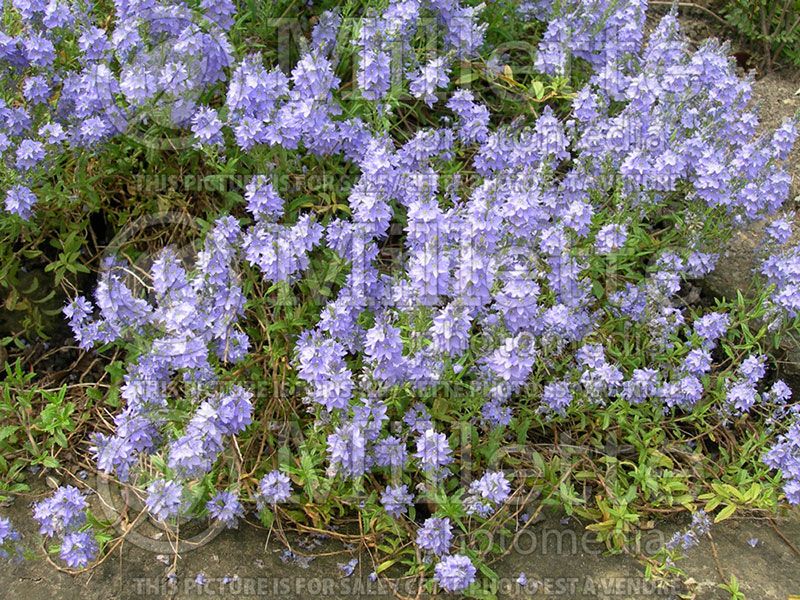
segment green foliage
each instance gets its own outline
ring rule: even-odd
[[[12,364],[5,364],[5,378],[0,384],[0,498],[5,498],[5,492],[18,492],[26,490],[25,469],[33,465],[53,469],[61,466],[58,456],[59,452],[69,446],[68,436],[76,429],[76,405],[66,399],[67,385],[54,389],[45,389],[32,384],[37,375],[33,372],[25,372],[19,360]]]
[[[740,590],[739,583],[735,575],[731,575],[728,583],[718,584],[719,588],[729,593],[730,600],[746,600],[746,597],[742,591]]]
[[[767,70],[771,70],[775,62],[787,60],[800,67],[800,0],[730,0],[725,7],[726,19],[736,30],[743,37],[762,53]]]
[[[561,367],[558,355],[537,367],[510,426],[480,432],[476,424],[486,391],[465,386],[450,365],[449,391],[394,390],[385,402],[396,419],[418,401],[426,403],[436,421],[449,425],[452,446],[475,474],[491,467],[523,473],[521,481],[544,504],[585,520],[588,529],[612,552],[628,551],[653,516],[706,510],[719,522],[742,512],[776,508],[781,481],[760,461],[770,441],[758,419],[771,411],[766,405],[747,418],[725,420],[716,409],[732,370],[745,355],[763,352],[775,343],[764,324],[763,297],[741,297],[718,307],[731,313],[731,326],[720,347],[729,364],[704,378],[708,398],[691,413],[650,404],[633,406],[621,400],[589,408],[580,402],[558,419],[539,413],[541,387]],[[73,157],[53,166],[50,186],[33,221],[0,218],[0,284],[6,296],[4,311],[22,316],[4,328],[5,344],[53,334],[65,297],[87,287],[105,245],[139,217],[165,211],[188,215],[199,230],[185,237],[196,244],[212,218],[227,212],[246,219],[237,182],[269,170],[273,181],[293,182],[299,172],[306,178],[285,194],[287,223],[308,210],[323,222],[348,214],[347,193],[357,176],[355,167],[334,159],[298,155],[276,147],[257,148],[246,154],[233,150],[223,161],[214,150],[178,150],[141,143],[164,134],[154,125],[141,137],[122,137],[99,157]],[[305,505],[260,511],[261,523],[270,529],[278,518],[321,529],[357,509],[363,534],[374,540],[378,573],[432,574],[433,564],[421,565],[410,538],[414,531],[382,510],[377,494],[362,480],[346,481],[326,475],[326,431],[309,427],[314,419],[297,400],[292,350],[297,334],[314,324],[323,305],[343,283],[348,270],[331,251],[319,251],[301,281],[266,285],[256,269],[242,265],[243,291],[248,300],[245,327],[253,345],[248,361],[229,376],[257,390],[254,424],[238,440],[236,472],[223,460],[196,491],[193,503],[201,506],[214,482],[234,481],[251,492],[257,475],[280,465],[303,493]],[[47,389],[19,361],[6,365],[0,400],[0,494],[25,491],[25,469],[32,465],[53,469],[63,467],[59,455],[92,412],[71,400],[69,384]],[[508,18],[509,3],[487,3],[488,46],[510,56],[500,72],[490,68],[492,55],[461,64],[454,83],[469,86],[499,121],[534,118],[544,105],[563,112],[588,75],[578,63],[568,78],[539,77],[514,66],[514,57],[531,49],[514,41],[539,36],[541,26]],[[722,211],[692,204],[679,192],[639,220],[653,226],[632,225],[624,248],[587,266],[598,300],[641,279],[659,251],[699,239],[719,246],[725,237]],[[490,565],[502,549],[501,541],[513,537],[519,514],[531,497],[519,499],[522,506],[509,505],[481,526],[469,521],[459,480],[428,489],[408,517],[420,522],[423,512],[449,517],[460,532],[473,531],[464,550],[488,581],[498,580]],[[800,1],[731,1],[727,19],[750,41],[763,45],[768,62],[785,58],[800,63]],[[607,317],[597,336],[617,363],[630,371],[657,363],[677,364],[687,349],[679,339],[667,348],[649,348],[647,325],[635,326]],[[345,113],[363,115],[372,127],[401,142],[437,119],[422,103],[412,102],[402,90],[392,90],[383,115],[355,96],[342,104]],[[294,61],[271,50],[276,17],[300,15],[300,38],[309,27],[299,2],[264,3],[247,0],[236,29],[237,42],[264,53],[267,61]],[[107,348],[96,351],[110,379],[110,390],[86,389],[87,401],[117,408],[124,364],[139,351],[134,344],[113,353]],[[156,236],[132,236],[118,250],[129,258],[143,257],[182,236],[172,224]],[[626,208],[613,192],[595,204],[608,208],[597,220],[604,223]],[[338,69],[341,76],[351,75],[353,47],[345,46]],[[448,175],[459,173],[467,158],[457,155],[441,169]],[[405,338],[431,323],[398,322]],[[491,599],[492,592],[474,587],[465,596]],[[735,598],[743,598],[734,577],[724,588]],[[360,4],[352,0],[341,6],[344,17],[355,13]],[[647,564],[651,576],[671,571],[662,565]],[[413,49],[422,55],[426,43],[420,36]],[[175,403],[174,412],[190,414],[189,407]],[[293,431],[307,432],[303,440],[291,440]],[[519,64],[531,64],[531,56],[519,56]],[[316,187],[308,181],[334,182]],[[154,468],[165,469],[154,456]]]

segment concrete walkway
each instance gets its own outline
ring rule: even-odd
[[[38,558],[4,568],[0,574],[0,597],[15,600],[122,600],[170,598],[285,598],[393,598],[388,589],[369,580],[372,564],[368,555],[337,541],[292,533],[287,537],[297,553],[316,555],[314,559],[293,558],[273,533],[267,545],[267,532],[259,525],[242,523],[238,530],[223,531],[207,543],[180,555],[174,584],[168,584],[166,576],[173,568],[164,534],[146,523],[135,529],[137,535],[110,554],[94,571],[74,576],[56,571],[39,552]],[[785,600],[800,595],[800,513],[795,511],[777,519],[778,531],[766,520],[732,519],[712,528],[713,543],[706,538],[679,563],[689,574],[688,584],[673,592],[658,590],[643,578],[643,567],[632,556],[608,555],[578,521],[549,516],[529,526],[525,533],[518,536],[509,554],[493,566],[500,576],[498,599],[546,598],[610,598],[626,600],[653,598],[726,599],[731,597],[716,586],[734,574],[749,600]],[[1,513],[12,518],[30,546],[36,544],[39,538],[26,501],[20,499]],[[678,522],[658,523],[642,537],[641,551],[651,553],[681,527]],[[340,565],[359,559],[352,575],[346,578]],[[523,571],[527,578],[527,587],[515,582]],[[406,591],[412,596],[417,587],[409,580]],[[196,583],[201,572],[206,585]],[[185,535],[191,535],[191,526],[186,526]]]

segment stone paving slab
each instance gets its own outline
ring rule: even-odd
[[[366,598],[378,600],[394,597],[389,590],[369,581],[368,575],[372,569],[369,556],[330,539],[323,542],[312,552],[318,555],[305,567],[285,560],[285,547],[258,524],[242,523],[237,530],[223,531],[210,542],[181,555],[177,563],[177,585],[169,586],[165,578],[169,557],[157,555],[158,550],[126,542],[93,571],[74,576],[56,571],[40,553],[39,557],[0,570],[0,598],[34,600],[138,600],[215,598],[252,600],[265,598],[298,599],[322,598],[339,599]],[[787,600],[800,593],[800,511],[791,511],[776,520],[779,534],[766,519],[731,519],[713,527],[714,553],[709,539],[690,551],[680,564],[695,583],[677,593],[660,590],[645,580],[643,566],[629,555],[610,555],[577,520],[550,515],[518,534],[509,554],[493,565],[501,578],[497,598],[511,600],[550,598],[576,599],[603,598],[624,600],[693,598],[697,600],[722,600],[730,597],[716,586],[734,573],[749,600]],[[20,500],[2,512],[11,518],[30,544],[38,539],[28,503]],[[640,550],[650,554],[682,526],[676,522],[659,523],[643,535]],[[339,565],[357,557],[360,563],[351,577],[344,577]],[[296,551],[309,535],[288,534],[287,539]],[[202,571],[208,581],[205,586],[196,585],[195,578]],[[529,581],[525,588],[515,583],[522,571]],[[223,578],[239,578],[226,585]],[[417,588],[409,583],[408,593]]]

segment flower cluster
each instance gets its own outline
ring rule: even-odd
[[[19,543],[21,539],[21,535],[16,529],[8,518],[4,517],[0,517],[0,559],[5,560],[13,559],[19,557],[21,553],[21,548]]]
[[[358,52],[358,65],[357,81],[363,97],[371,101],[381,101],[387,95],[393,82],[393,57],[402,56],[411,61],[415,55],[410,51],[411,39],[419,29],[433,20],[441,30],[445,55],[431,58],[424,64],[406,70],[412,95],[423,100],[431,107],[436,101],[435,90],[446,87],[449,83],[448,70],[449,57],[468,58],[474,55],[482,44],[486,27],[479,19],[479,7],[470,7],[453,0],[393,0],[381,15],[369,15],[362,21],[359,34],[355,42]],[[401,69],[410,65],[397,65]]]
[[[211,518],[229,528],[235,528],[238,524],[239,519],[244,518],[244,508],[241,503],[237,494],[230,491],[219,491],[208,502],[206,507]]]
[[[37,199],[34,189],[48,167],[66,152],[95,147],[118,135],[139,130],[141,126],[182,127],[191,126],[200,136],[213,137],[213,121],[198,103],[203,91],[224,80],[233,55],[225,32],[231,27],[235,7],[229,2],[204,2],[195,10],[179,0],[113,2],[114,15],[96,15],[84,4],[54,0],[14,3],[16,27],[0,34],[0,78],[5,90],[20,89],[20,97],[13,102],[0,101],[0,152],[6,165],[12,170],[16,182],[5,191],[5,209],[27,220]]]
[[[291,494],[291,481],[285,474],[278,471],[271,471],[264,476],[260,481],[258,490],[259,496],[259,501],[266,505],[273,505],[287,501]]]
[[[161,252],[152,265],[150,289],[137,289],[126,281],[126,270],[123,265],[108,261],[95,294],[99,314],[95,319],[93,303],[80,296],[64,309],[76,338],[83,347],[134,337],[148,339],[147,348],[129,368],[120,394],[126,402],[125,409],[115,417],[116,431],[114,435],[96,434],[95,445],[98,468],[127,480],[141,453],[152,454],[164,448],[168,467],[177,478],[187,480],[201,476],[210,470],[225,446],[224,439],[242,432],[251,421],[252,393],[237,385],[221,391],[215,389],[215,363],[237,363],[246,354],[249,344],[247,336],[236,327],[244,306],[244,298],[236,269],[240,257],[241,232],[237,222],[228,216],[216,222],[197,257],[194,273],[187,271],[178,255],[170,247]],[[166,434],[170,401],[169,384],[179,373],[187,384],[188,399],[196,406],[195,412],[185,425],[182,435],[170,440]],[[180,493],[175,482],[150,485],[148,503],[160,519],[172,516],[178,512]],[[142,296],[148,291],[152,292],[151,301]]]
[[[464,590],[474,581],[477,571],[471,560],[466,556],[457,554],[446,557],[436,565],[435,569],[434,580],[445,590],[449,592],[456,592]]]
[[[770,299],[780,314],[777,316],[784,316],[794,320],[800,313],[800,244],[778,252],[765,259],[761,267],[761,271],[767,282],[773,289]]]
[[[86,513],[88,506],[86,498],[82,492],[73,486],[61,486],[50,497],[37,503],[34,507],[34,518],[39,524],[41,534],[50,537],[58,536],[60,540],[60,557],[70,568],[81,568],[86,566],[96,558],[99,549],[91,528],[86,526]]]
[[[544,73],[563,75],[576,66],[572,63],[578,58],[589,63],[593,69],[592,82],[612,97],[624,98],[627,81],[634,71],[633,66],[642,43],[647,2],[643,0],[568,0],[564,2],[537,2],[535,7],[527,2],[522,4],[522,13],[547,23],[545,32],[537,50],[536,67]]]
[[[786,433],[779,436],[774,445],[765,457],[765,461],[768,466],[781,471],[784,482],[784,490],[787,500],[792,504],[800,504],[800,418],[795,417],[794,422]]]
[[[704,511],[700,510],[692,515],[692,519],[689,526],[686,530],[676,532],[667,542],[665,546],[667,550],[673,550],[680,549],[686,551],[698,545],[701,539],[709,533],[711,528],[711,521],[708,515]]]
[[[591,81],[578,95],[574,119],[564,124],[547,108],[531,126],[507,126],[489,132],[485,110],[469,93],[457,92],[448,104],[459,117],[454,129],[425,130],[396,149],[377,137],[365,145],[368,149],[357,162],[363,175],[351,194],[352,220],[332,222],[327,229],[327,244],[353,266],[344,287],[324,311],[318,326],[299,338],[297,350],[300,378],[308,384],[308,400],[344,418],[328,439],[333,470],[351,477],[386,464],[374,456],[381,441],[363,427],[375,421],[350,417],[349,413],[369,410],[357,398],[406,385],[422,390],[434,387],[469,354],[477,353],[474,369],[458,376],[489,392],[482,413],[487,424],[506,425],[513,413],[507,401],[528,382],[536,366],[574,346],[572,363],[560,379],[544,385],[542,409],[560,415],[579,398],[599,405],[620,397],[636,404],[649,399],[670,407],[691,408],[706,394],[702,378],[710,369],[717,321],[686,322],[689,315],[673,305],[683,280],[701,276],[712,270],[717,256],[701,247],[662,249],[649,273],[609,296],[618,316],[633,323],[650,323],[652,355],[683,338],[684,363],[679,370],[667,362],[627,373],[607,357],[602,345],[588,341],[597,329],[597,306],[586,258],[577,259],[578,250],[588,248],[600,256],[623,251],[633,231],[644,229],[643,220],[684,190],[694,211],[718,210],[736,219],[753,219],[776,210],[788,193],[781,164],[796,134],[790,121],[772,136],[755,136],[755,117],[747,110],[750,83],[739,79],[723,48],[709,44],[692,53],[671,14],[663,19],[646,47],[634,36],[623,45],[632,75],[611,92],[602,81]],[[475,145],[475,168],[484,178],[467,199],[451,202],[440,199],[435,170],[457,147]],[[388,235],[391,200],[407,212],[405,260],[394,273],[382,276],[376,264],[377,244]],[[450,453],[445,436],[429,426],[415,433],[417,465],[422,473],[445,476]],[[631,213],[626,222],[596,227],[598,209],[589,199],[605,195],[608,187],[617,187],[616,214]],[[351,372],[347,355],[362,348],[363,373]],[[626,10],[642,7],[633,3],[624,7],[615,26],[629,26]],[[704,341],[701,348],[690,348],[697,331]],[[372,326],[363,327],[359,315],[370,314]],[[401,512],[389,493],[388,504]],[[623,99],[622,108],[611,103]]]
[[[348,210],[324,216],[295,208],[278,193],[269,167],[260,168],[245,187],[246,224],[229,215],[216,220],[192,269],[169,247],[157,256],[145,282],[115,258],[105,262],[93,302],[80,296],[64,310],[80,347],[134,340],[139,351],[128,366],[113,434],[94,436],[98,468],[129,481],[141,456],[162,456],[164,475],[147,482],[147,508],[163,521],[187,510],[186,488],[213,470],[231,437],[241,434],[253,419],[252,393],[241,386],[217,386],[220,368],[242,362],[249,350],[249,338],[238,326],[246,306],[237,268],[243,261],[255,266],[268,284],[297,282],[323,248],[345,267],[319,317],[294,339],[294,369],[330,479],[376,481],[386,523],[412,515],[416,491],[455,488],[454,463],[459,458],[446,432],[454,421],[502,434],[523,407],[547,420],[618,402],[654,406],[657,413],[685,413],[708,401],[722,415],[749,413],[764,402],[786,403],[786,384],[766,385],[767,363],[761,355],[744,356],[715,389],[715,360],[733,322],[728,313],[686,309],[679,297],[686,281],[709,274],[718,259],[704,229],[719,221],[731,228],[776,213],[789,195],[789,178],[783,165],[798,133],[791,119],[772,134],[758,134],[758,120],[750,105],[751,81],[739,78],[725,47],[711,41],[694,50],[682,35],[674,13],[664,18],[644,43],[645,1],[577,0],[525,3],[525,14],[547,22],[536,62],[542,72],[567,76],[570,68],[589,71],[567,115],[558,105],[508,122],[493,123],[491,111],[472,92],[458,88],[442,104],[447,110],[399,141],[386,133],[393,57],[398,46],[410,63],[402,65],[410,95],[430,107],[448,93],[452,61],[473,56],[485,36],[478,9],[450,0],[391,0],[382,14],[366,14],[356,32],[358,102],[375,107],[374,115],[356,114],[345,104],[336,66],[340,14],[324,12],[291,72],[266,67],[258,53],[234,60],[222,33],[234,16],[229,3],[202,3],[203,16],[182,6],[162,13],[161,6],[122,5],[111,37],[96,28],[82,29],[83,71],[64,79],[58,102],[70,117],[39,133],[85,147],[128,125],[130,107],[166,102],[172,124],[190,129],[194,146],[210,150],[234,139],[237,153],[271,149],[345,162],[357,176],[347,193]],[[416,528],[416,545],[433,562],[434,580],[447,591],[462,591],[475,580],[476,568],[469,557],[451,553],[461,529],[437,512]],[[473,521],[484,524],[505,506],[516,483],[490,470],[452,500]],[[800,304],[800,256],[796,248],[771,257],[761,269],[774,290],[772,304],[793,319]],[[797,430],[779,439],[766,461],[785,473],[789,500],[798,501]],[[289,500],[293,482],[279,469],[261,478],[254,499],[263,511]],[[47,143],[33,137],[8,143],[16,172],[29,173],[46,159]],[[426,14],[442,26],[441,51],[422,62],[409,50]],[[234,527],[245,511],[235,492],[219,491],[204,504],[210,518]],[[41,509],[43,534],[75,535],[74,513]],[[3,107],[8,140],[26,137],[33,121],[24,109]],[[36,199],[22,182],[8,189],[6,206],[27,217]],[[43,43],[33,51],[5,58],[41,69],[57,60]],[[228,79],[223,106],[201,104],[199,91]],[[154,38],[176,51],[161,69],[148,62]],[[21,86],[32,102],[47,96],[47,77]],[[91,547],[72,537],[66,546],[70,565]],[[84,126],[96,117],[110,120],[78,136],[69,126],[75,116]],[[643,363],[635,367],[620,358],[620,344],[632,344]],[[477,174],[468,187],[451,180],[454,167]],[[401,257],[387,268],[383,248],[402,245]],[[774,222],[769,235],[785,243],[788,223]],[[191,416],[176,423],[172,407],[190,405]],[[467,391],[454,402],[445,393],[453,383]],[[116,75],[108,65],[112,54],[123,68]],[[706,522],[696,522],[691,535],[701,535]],[[682,218],[655,228],[675,211]],[[34,29],[45,21],[38,17],[24,21]],[[611,263],[624,265],[618,273],[605,270]]]
[[[558,72],[566,63],[556,56],[568,47],[596,71],[577,97],[572,118],[565,122],[547,107],[534,122],[489,128],[488,111],[469,92],[457,91],[446,105],[458,116],[453,125],[423,131],[396,147],[375,134],[354,159],[363,175],[350,194],[351,218],[327,225],[326,244],[352,266],[344,285],[322,313],[318,326],[300,336],[297,346],[298,375],[307,384],[308,402],[324,408],[324,422],[334,421],[328,440],[330,472],[348,478],[381,471],[389,464],[386,447],[396,448],[397,463],[437,482],[448,478],[452,453],[446,437],[428,417],[405,419],[402,437],[379,399],[403,388],[430,392],[454,374],[486,394],[481,419],[487,427],[506,426],[514,416],[512,397],[532,381],[538,364],[560,375],[542,386],[541,412],[559,416],[579,402],[599,406],[621,399],[633,403],[654,402],[666,411],[691,410],[709,396],[706,377],[713,369],[712,351],[726,330],[726,314],[702,316],[676,307],[683,281],[710,273],[718,257],[689,231],[690,245],[662,245],[646,272],[607,295],[615,317],[634,325],[648,324],[649,337],[642,348],[652,360],[648,367],[630,370],[615,362],[595,336],[603,323],[591,269],[594,256],[624,255],[627,246],[648,229],[647,221],[680,198],[691,215],[718,214],[737,224],[775,213],[788,196],[788,178],[782,164],[796,136],[795,122],[787,121],[774,135],[756,135],[757,119],[749,107],[751,82],[739,78],[725,48],[711,42],[693,52],[681,34],[674,14],[664,18],[645,46],[641,35],[644,2],[622,3],[605,24],[617,47],[597,49],[594,33],[605,2],[576,2],[568,16],[550,20],[540,56]],[[480,180],[464,198],[448,195],[436,173],[455,153],[470,150]],[[465,504],[471,514],[486,518],[509,495],[508,482],[489,473],[471,487]],[[395,204],[405,214],[404,260],[388,275],[379,269],[377,247],[387,238]],[[754,407],[763,373],[749,358],[741,367],[742,385],[731,383],[726,404],[746,413]],[[418,531],[417,546],[437,556],[446,553],[448,527],[430,519]],[[420,68],[412,78],[410,92],[430,102],[440,85],[441,62]],[[405,486],[389,485],[380,498],[390,515],[402,517],[412,499]],[[570,32],[557,40],[557,29],[570,22]],[[776,279],[790,281],[785,269],[776,268]],[[384,78],[364,76],[360,84],[381,82]],[[594,199],[605,199],[614,190],[610,205],[600,206]],[[417,448],[407,464],[407,443]],[[370,86],[376,100],[386,91]]]
[[[468,514],[477,514],[481,516],[486,517],[492,514],[496,505],[501,505],[509,498],[511,491],[510,484],[502,472],[497,471],[495,472],[488,472],[481,478],[471,483],[469,489],[469,495],[465,503]]]

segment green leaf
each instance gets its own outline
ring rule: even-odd
[[[274,522],[275,518],[274,514],[271,510],[264,508],[260,513],[259,517],[262,524],[267,528],[271,528]]]
[[[714,522],[717,523],[721,522],[729,518],[733,515],[737,508],[735,505],[729,504],[724,507],[716,516]]]
[[[42,457],[37,461],[43,465],[48,468],[54,469],[59,467],[59,463],[57,459],[51,455],[47,455]]]
[[[0,428],[0,441],[4,440],[14,434],[20,427],[16,425],[7,425]]]
[[[392,566],[397,562],[394,558],[390,560],[386,560],[379,564],[375,571],[377,575],[388,569]]]

